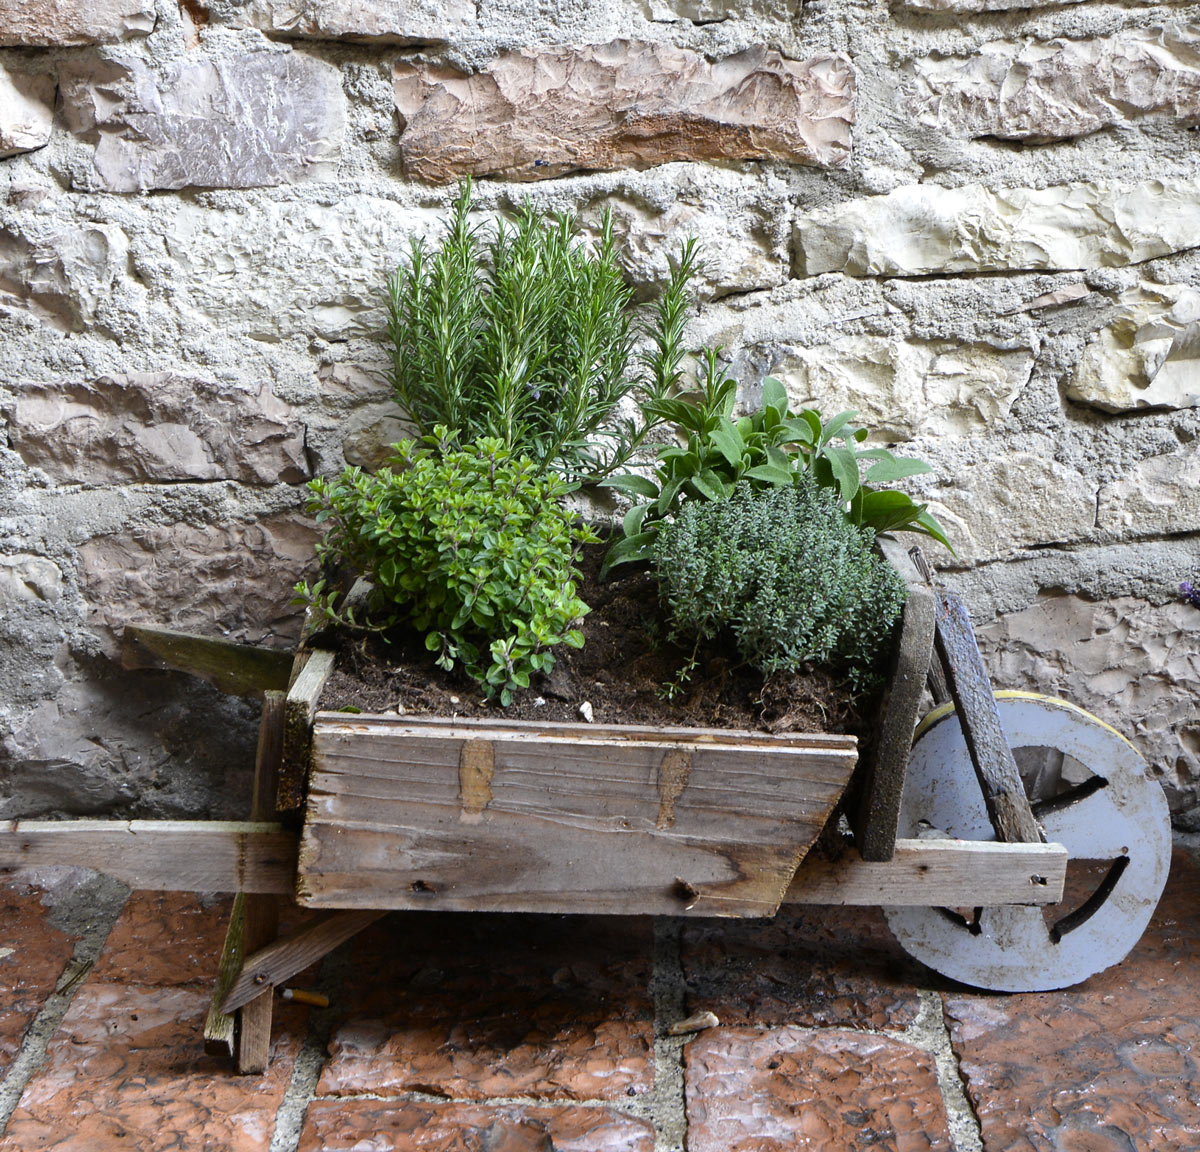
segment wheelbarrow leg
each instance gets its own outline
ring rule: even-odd
[[[272,942],[278,934],[279,897],[272,894],[238,894],[231,917],[212,1005],[205,1027],[205,1046],[210,1053],[232,1055],[239,1073],[260,1073],[268,1064],[273,1004],[273,987],[269,986],[233,1014],[220,1011],[220,1003],[240,971],[245,957]],[[275,801],[282,750],[286,694],[281,691],[265,691],[256,758],[251,820],[268,822],[275,817]]]

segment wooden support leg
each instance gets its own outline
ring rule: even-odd
[[[275,800],[282,754],[286,694],[280,690],[265,693],[259,734],[251,814],[251,820],[268,820],[275,816]],[[238,1011],[235,1061],[238,1073],[262,1073],[268,1064],[274,987],[268,986]],[[274,940],[278,932],[278,897],[260,894],[244,896],[243,956],[253,953]]]

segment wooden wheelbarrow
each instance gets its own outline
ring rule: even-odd
[[[319,694],[332,669],[332,654],[303,644],[296,653],[271,651],[145,626],[125,630],[125,666],[185,670],[229,692],[263,699],[249,821],[21,821],[0,825],[0,866],[71,865],[100,869],[135,888],[237,893],[205,1034],[209,1051],[228,1053],[244,1073],[267,1067],[273,990],[393,908],[765,917],[786,903],[882,906],[902,947],[935,970],[974,987],[1013,991],[1067,987],[1124,958],[1145,929],[1166,881],[1171,835],[1165,799],[1132,746],[1105,724],[1065,701],[1019,693],[992,693],[965,609],[890,540],[884,550],[911,588],[874,737],[850,786],[858,755],[854,737],[452,720],[318,712]],[[278,913],[284,898],[322,912],[296,931],[278,936]],[[1081,891],[1062,903],[1069,862],[1080,866]],[[927,686],[937,707],[917,725]]]

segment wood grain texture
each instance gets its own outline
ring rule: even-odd
[[[900,634],[894,649],[888,682],[881,704],[878,726],[870,754],[864,761],[862,790],[855,829],[856,838],[864,860],[880,862],[890,859],[896,842],[905,774],[934,645],[935,621],[935,596],[930,588],[918,585],[911,587],[903,611]]]
[[[302,650],[297,654],[285,708],[282,756],[276,800],[276,807],[280,813],[293,812],[302,808],[311,744],[311,729],[321,692],[334,667],[334,654],[326,649]]]
[[[622,727],[410,722],[407,718],[320,714],[314,727],[312,767],[298,874],[298,900],[312,907],[764,916],[774,913],[801,857],[821,830],[845,788],[857,757],[853,737],[753,735],[745,745],[733,733],[706,734],[689,741],[672,729],[628,731]],[[471,769],[472,790],[464,791],[464,746],[470,745],[467,762],[490,765],[486,803],[479,788],[480,769]]]
[[[997,837],[1006,842],[1040,842],[1043,838],[1027,797],[1014,756],[1006,741],[989,678],[980,655],[968,613],[962,601],[952,593],[941,593],[937,618],[937,651],[943,667],[968,749]]]
[[[235,898],[228,923],[216,980],[204,1029],[204,1049],[210,1055],[232,1060],[235,1054],[236,1040],[236,1016],[232,1013],[223,1011],[220,1006],[242,969],[243,959],[244,896],[240,892]]]
[[[167,891],[285,893],[293,888],[297,837],[274,823],[201,821],[137,820],[69,820],[65,821],[23,821],[0,823],[0,867],[25,867],[59,865],[91,868],[119,879],[134,889]]]
[[[273,650],[147,625],[128,625],[123,629],[121,660],[122,666],[128,669],[154,668],[181,671],[205,680],[227,694],[260,698],[266,690],[286,690],[293,660],[292,651]]]
[[[382,911],[363,910],[332,913],[315,922],[307,924],[274,941],[247,957],[241,971],[219,1005],[221,1012],[231,1013],[259,996],[263,988],[276,986],[315,963],[341,944],[387,913]]]
[[[1012,904],[1051,904],[1061,901],[1068,854],[1059,844],[1009,844],[979,841],[899,839],[889,862],[865,862],[854,848],[832,861],[810,857],[800,865],[785,897],[785,903],[870,906],[983,907]]]

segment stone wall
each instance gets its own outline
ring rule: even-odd
[[[253,709],[175,676],[121,670],[113,658],[121,625],[140,619],[256,642],[286,646],[297,630],[288,589],[309,568],[313,532],[299,511],[303,480],[351,461],[371,462],[401,428],[381,380],[381,285],[411,236],[430,235],[461,174],[474,174],[486,210],[526,198],[594,220],[610,206],[635,280],[661,284],[668,251],[695,232],[708,258],[691,339],[724,345],[748,400],[771,371],[802,401],[861,410],[884,441],[929,458],[936,472],[914,485],[951,531],[958,558],[940,557],[949,582],[967,594],[998,682],[1068,695],[1133,737],[1167,787],[1179,823],[1200,826],[1200,612],[1178,601],[1176,584],[1200,573],[1200,9],[1196,5],[998,0],[583,0],[516,4],[509,0],[26,0],[0,9],[0,819],[46,812],[238,813],[253,741]]]

